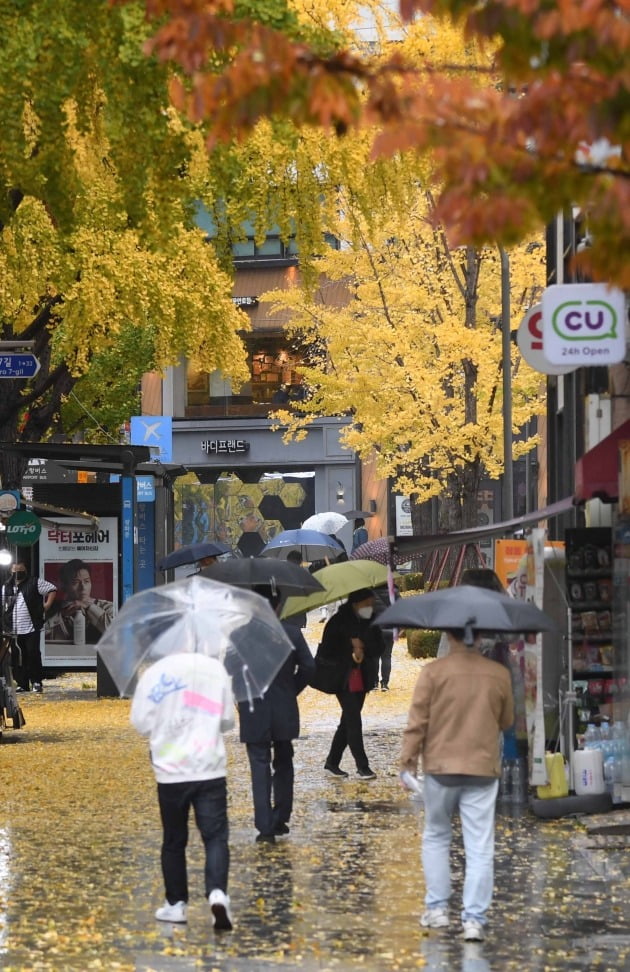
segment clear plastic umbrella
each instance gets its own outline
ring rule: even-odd
[[[302,528],[319,531],[325,534],[335,534],[345,526],[349,522],[346,516],[335,511],[329,511],[316,514],[306,519],[302,524]]]
[[[97,650],[122,696],[132,694],[139,677],[147,666],[170,654],[184,652],[199,652],[221,660],[232,677],[233,694],[239,702],[263,696],[293,647],[267,600],[257,594],[196,575],[181,580],[134,594],[123,606],[97,645]]]

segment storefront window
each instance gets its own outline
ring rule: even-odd
[[[193,360],[188,363],[187,372],[186,405],[190,408],[204,408],[207,414],[266,414],[274,407],[303,400],[304,390],[299,370],[302,359],[287,347],[285,343],[271,338],[264,340],[257,339],[251,348],[248,358],[251,381],[234,393],[230,384],[218,371],[210,374],[201,370]]]
[[[315,475],[312,470],[297,470],[293,472],[259,471],[252,477],[243,469],[217,473],[213,483],[201,483],[193,472],[178,480],[175,490],[175,537],[177,546],[196,542],[203,539],[220,540],[245,556],[256,556],[270,539],[283,530],[296,528],[314,512],[314,487]]]

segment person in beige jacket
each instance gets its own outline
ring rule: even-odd
[[[450,647],[449,655],[425,665],[415,685],[401,752],[401,771],[416,774],[420,756],[424,775],[424,821],[422,860],[426,886],[425,911],[421,918],[422,926],[434,928],[447,927],[450,922],[448,907],[451,894],[450,853],[452,814],[458,810],[461,821],[466,861],[461,918],[465,941],[483,940],[486,915],[492,899],[494,876],[493,870],[495,807],[501,766],[500,731],[510,728],[514,720],[510,673],[505,667],[484,657],[479,651],[480,633],[474,632],[474,645],[465,645],[463,630],[447,631]]]

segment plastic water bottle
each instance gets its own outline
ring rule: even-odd
[[[73,623],[73,631],[74,645],[81,646],[85,645],[86,635],[86,622],[85,615],[82,610],[78,610],[74,616]]]
[[[600,747],[604,756],[604,760],[613,753],[612,738],[612,733],[608,720],[602,720],[600,727]]]
[[[600,747],[601,737],[599,728],[594,723],[589,723],[584,734],[584,749],[599,749]]]
[[[624,753],[625,748],[626,732],[624,723],[619,720],[614,723],[611,730],[613,746],[613,754],[622,757]]]
[[[611,755],[604,761],[604,777],[607,792],[610,793],[613,803],[621,803],[622,765],[621,759],[615,755]]]
[[[409,771],[404,771],[400,773],[400,778],[403,785],[410,793],[413,800],[422,800],[423,792],[421,781]]]

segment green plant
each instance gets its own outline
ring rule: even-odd
[[[400,579],[397,583],[401,591],[405,592],[408,591],[422,590],[424,586],[424,578],[422,573],[418,572],[414,572],[401,575]]]
[[[441,631],[433,630],[407,629],[406,633],[407,649],[412,658],[436,658],[441,635]]]

